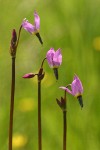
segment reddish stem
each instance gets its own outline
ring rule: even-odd
[[[38,80],[38,149],[41,150],[42,150],[42,137],[41,124],[41,82],[42,81]]]
[[[66,112],[67,105],[66,92],[65,90],[65,99],[64,97],[65,101],[65,108],[63,112],[63,150],[66,150],[67,146],[66,147],[67,143],[67,110]]]
[[[13,120],[14,106],[14,100],[15,86],[15,57],[12,57],[12,77],[11,90],[11,97],[10,110],[10,116],[9,129],[9,150],[12,150],[12,141],[13,127]]]

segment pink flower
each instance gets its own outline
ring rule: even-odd
[[[48,63],[51,68],[57,68],[61,65],[62,61],[62,56],[60,47],[55,53],[54,48],[52,48],[47,52],[46,56]]]
[[[62,89],[66,91],[70,94],[78,98],[79,102],[82,108],[83,106],[82,97],[83,91],[83,87],[81,82],[77,75],[75,75],[73,80],[72,83],[73,84],[70,84],[66,87],[59,87]],[[70,85],[71,89],[71,90],[68,88]]]
[[[58,80],[58,68],[61,64],[62,62],[62,58],[61,49],[59,48],[55,53],[54,48],[52,48],[47,52],[46,56],[48,63],[51,68],[53,68],[56,79]]]
[[[42,40],[39,33],[40,27],[40,18],[36,12],[35,10],[34,15],[34,24],[29,23],[27,19],[26,21],[26,18],[24,19],[22,23],[22,27],[27,31],[32,34],[35,34],[38,38],[41,44],[43,44]]]
[[[32,34],[35,34],[39,32],[40,26],[40,18],[36,12],[34,12],[34,25],[28,22],[29,21],[25,19],[27,18],[24,19],[22,23],[22,27],[27,31]]]

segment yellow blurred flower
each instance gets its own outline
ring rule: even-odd
[[[15,134],[13,137],[13,148],[17,148],[25,146],[27,142],[27,137],[21,134]]]
[[[20,100],[19,105],[20,106],[18,106],[20,111],[25,112],[34,110],[36,106],[35,101],[34,99],[30,98],[27,98]]]
[[[96,37],[93,41],[93,45],[94,49],[100,51],[100,37]]]

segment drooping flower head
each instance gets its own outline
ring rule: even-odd
[[[60,48],[56,51],[54,51],[54,48],[52,48],[47,52],[46,56],[48,63],[51,69],[52,67],[54,70],[55,75],[58,80],[58,68],[61,64],[62,62],[62,58],[61,49]]]
[[[46,56],[48,63],[51,68],[57,68],[61,65],[62,61],[62,56],[60,47],[57,51],[54,51],[54,48],[52,48],[47,52]]]
[[[27,31],[32,34],[37,34],[35,33],[39,32],[40,26],[40,18],[36,12],[34,12],[34,24],[29,23],[27,19],[26,21],[26,18],[24,19],[22,23],[22,27]]]
[[[73,84],[70,84],[66,87],[59,87],[64,90],[65,90],[70,94],[78,98],[79,102],[82,108],[83,106],[82,96],[83,92],[83,87],[81,82],[77,75],[74,75],[74,77],[72,83]],[[71,90],[68,88],[70,85],[71,89]]]
[[[42,40],[39,33],[40,27],[40,18],[38,14],[37,14],[35,10],[34,15],[34,24],[29,23],[27,19],[26,21],[26,18],[24,19],[22,23],[22,27],[27,31],[32,34],[35,34],[38,38],[41,44],[43,44]]]

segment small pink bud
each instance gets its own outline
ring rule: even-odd
[[[37,74],[29,73],[27,74],[26,74],[22,77],[25,78],[32,78]]]

